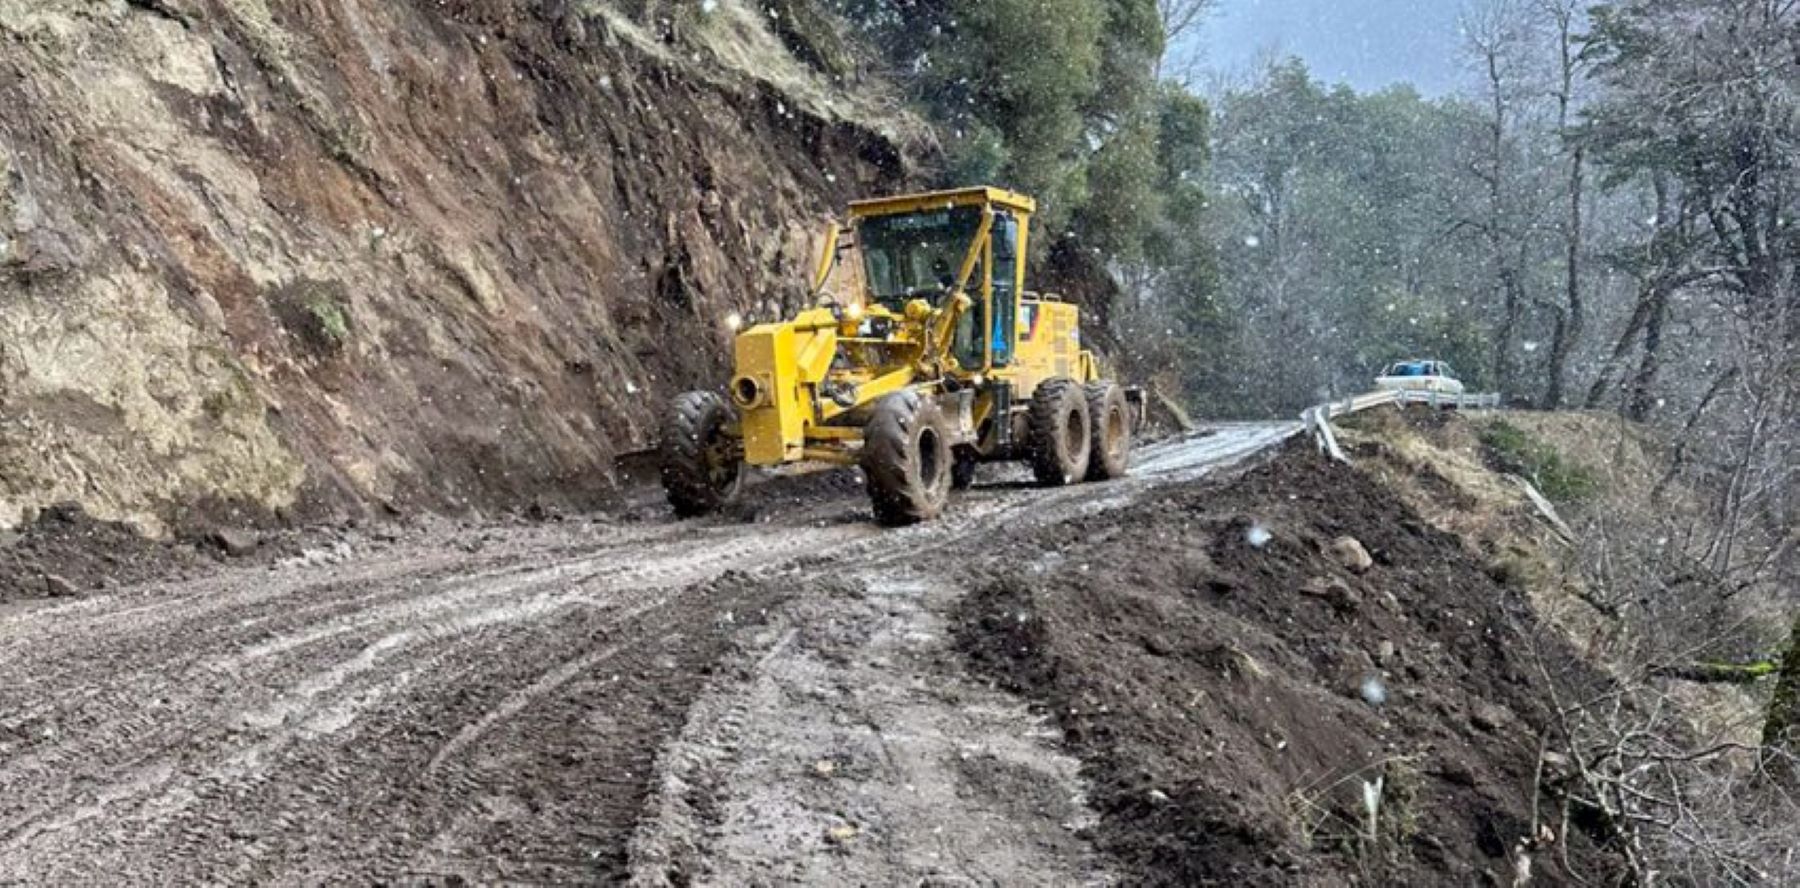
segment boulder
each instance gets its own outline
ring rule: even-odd
[[[1374,560],[1360,541],[1350,536],[1341,536],[1334,540],[1328,548],[1329,554],[1341,565],[1353,573],[1361,574],[1373,566]]]
[[[1304,595],[1324,600],[1337,610],[1344,612],[1354,611],[1361,606],[1362,596],[1346,583],[1340,580],[1321,577],[1312,577],[1300,586],[1299,592]]]
[[[244,557],[254,552],[260,545],[261,539],[254,531],[229,529],[220,529],[211,534],[211,541],[229,557]]]

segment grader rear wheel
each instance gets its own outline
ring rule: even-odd
[[[1103,381],[1088,384],[1084,390],[1089,412],[1091,431],[1090,460],[1086,475],[1087,481],[1102,481],[1124,477],[1129,468],[1132,432],[1132,420],[1124,391],[1115,383]]]
[[[1061,486],[1080,480],[1087,474],[1092,449],[1088,404],[1082,388],[1070,378],[1056,377],[1039,383],[1030,406],[1029,457],[1036,480],[1047,486]]]
[[[891,526],[905,525],[931,519],[941,512],[949,496],[954,468],[948,426],[935,402],[912,391],[889,394],[877,403],[870,421],[866,427],[861,463],[877,522]]]
[[[659,445],[662,481],[669,501],[679,517],[694,517],[714,512],[736,498],[741,482],[741,461],[735,443],[727,432],[733,413],[721,397],[709,392],[689,392],[676,397],[667,413]]]

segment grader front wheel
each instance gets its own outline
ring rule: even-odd
[[[890,526],[907,525],[937,517],[947,501],[952,480],[953,462],[948,425],[934,401],[909,390],[888,395],[877,403],[865,431],[861,463],[877,522]]]
[[[732,417],[732,410],[719,396],[709,392],[688,392],[675,399],[666,416],[660,442],[661,475],[668,499],[679,517],[694,517],[714,512],[736,498],[741,482],[741,459],[728,430]]]

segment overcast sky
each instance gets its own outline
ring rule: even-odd
[[[1248,70],[1260,52],[1272,48],[1304,59],[1317,77],[1329,82],[1346,82],[1360,90],[1376,90],[1396,82],[1411,82],[1424,94],[1436,96],[1461,88],[1463,71],[1457,58],[1460,42],[1457,26],[1461,0],[1220,0],[1220,9],[1201,26],[1202,31],[1193,42],[1201,66],[1229,73]]]

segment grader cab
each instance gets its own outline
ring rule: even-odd
[[[737,334],[729,400],[711,392],[684,393],[670,406],[660,443],[661,479],[678,515],[693,516],[717,510],[737,494],[745,466],[771,467],[806,461],[861,466],[878,521],[895,526],[933,518],[945,507],[951,490],[969,487],[979,462],[1024,459],[1045,486],[1117,478],[1126,473],[1141,394],[1102,378],[1094,356],[1081,348],[1077,307],[1024,289],[1024,260],[1035,204],[1030,197],[995,188],[980,187],[853,202],[847,223],[830,229],[812,287],[817,305],[784,322],[759,324]]]

